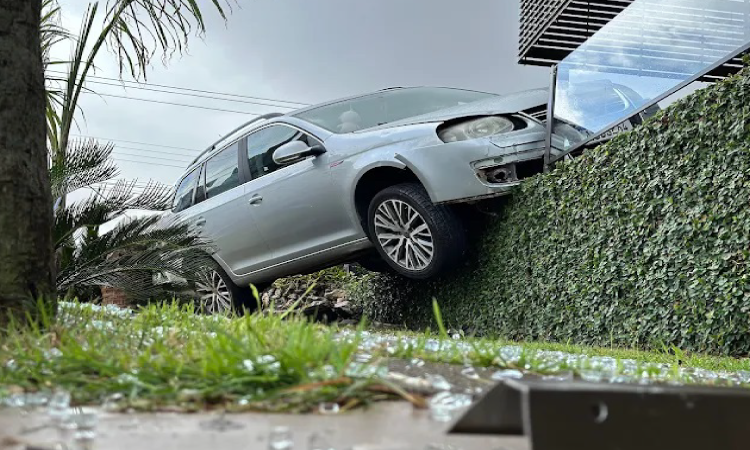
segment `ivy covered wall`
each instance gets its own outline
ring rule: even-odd
[[[375,276],[360,298],[370,319],[392,323],[404,323],[413,328],[434,326],[430,299],[438,299],[446,325],[480,335],[493,335],[520,340],[548,340],[597,345],[622,345],[654,348],[673,344],[685,350],[731,355],[750,354],[750,73],[746,70],[735,77],[699,91],[664,110],[641,127],[547,173],[524,182],[504,209],[502,217],[492,222],[481,236],[474,236],[478,250],[465,268],[443,279],[427,282],[411,282],[389,276]]]

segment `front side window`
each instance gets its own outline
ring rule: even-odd
[[[456,107],[469,103],[494,97],[495,94],[448,88],[425,88],[394,89],[326,105],[298,113],[296,116],[334,133],[347,133],[436,112],[444,109]]]
[[[221,151],[206,162],[205,169],[205,194],[207,199],[215,197],[221,194],[240,185],[238,159],[238,149],[239,145],[236,143],[226,149]]]
[[[256,179],[273,172],[282,167],[274,162],[273,157],[273,153],[282,145],[295,140],[302,140],[310,146],[320,144],[318,140],[296,129],[287,126],[279,125],[275,125],[263,129],[248,136],[247,138],[248,156],[251,179]]]
[[[173,203],[173,210],[177,212],[181,211],[191,206],[192,206],[193,194],[197,179],[198,178],[199,168],[195,169],[182,180],[178,186]]]

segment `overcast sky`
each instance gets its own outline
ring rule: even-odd
[[[548,85],[548,68],[521,67],[516,63],[518,27],[518,0],[248,0],[241,0],[225,23],[206,5],[207,27],[205,39],[192,39],[189,54],[172,60],[166,68],[158,61],[150,68],[148,83],[306,103],[316,103],[393,86],[430,85],[457,87],[504,93]],[[244,114],[206,110],[84,94],[81,103],[85,116],[75,134],[120,140],[115,151],[122,177],[174,183],[197,150],[205,148],[220,136],[253,116]],[[290,110],[274,107],[94,84],[89,84],[98,93],[254,113]],[[62,0],[65,27],[77,31],[88,0]],[[117,66],[112,55],[102,53],[97,62],[97,77],[118,78]],[[65,46],[55,49],[58,57],[66,57],[70,49]],[[156,144],[178,148],[158,147],[144,144]],[[227,97],[236,100],[253,101],[236,97]]]

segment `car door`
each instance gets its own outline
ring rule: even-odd
[[[237,141],[209,158],[204,164],[195,197],[196,205],[191,208],[196,226],[201,230],[201,234],[210,240],[216,251],[215,255],[225,267],[236,274],[246,273],[262,263],[262,256],[268,253],[268,248],[256,224],[251,211],[244,198],[243,178],[240,172],[240,143]]]
[[[309,146],[321,143],[317,138],[291,125],[275,123],[247,136],[247,158],[250,181],[245,185],[245,196],[259,227],[269,246],[268,268],[283,266],[280,270],[292,273],[331,257],[341,250],[350,238],[350,217],[331,199],[344,194],[336,189],[330,178],[329,156],[324,154],[283,166],[277,165],[273,160],[273,154],[280,146],[293,140],[304,140]]]

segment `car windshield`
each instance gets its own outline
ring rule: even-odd
[[[448,88],[423,88],[413,88],[388,90],[319,107],[296,114],[297,117],[315,124],[334,133],[346,133],[369,128],[473,102],[495,96],[495,94]]]

